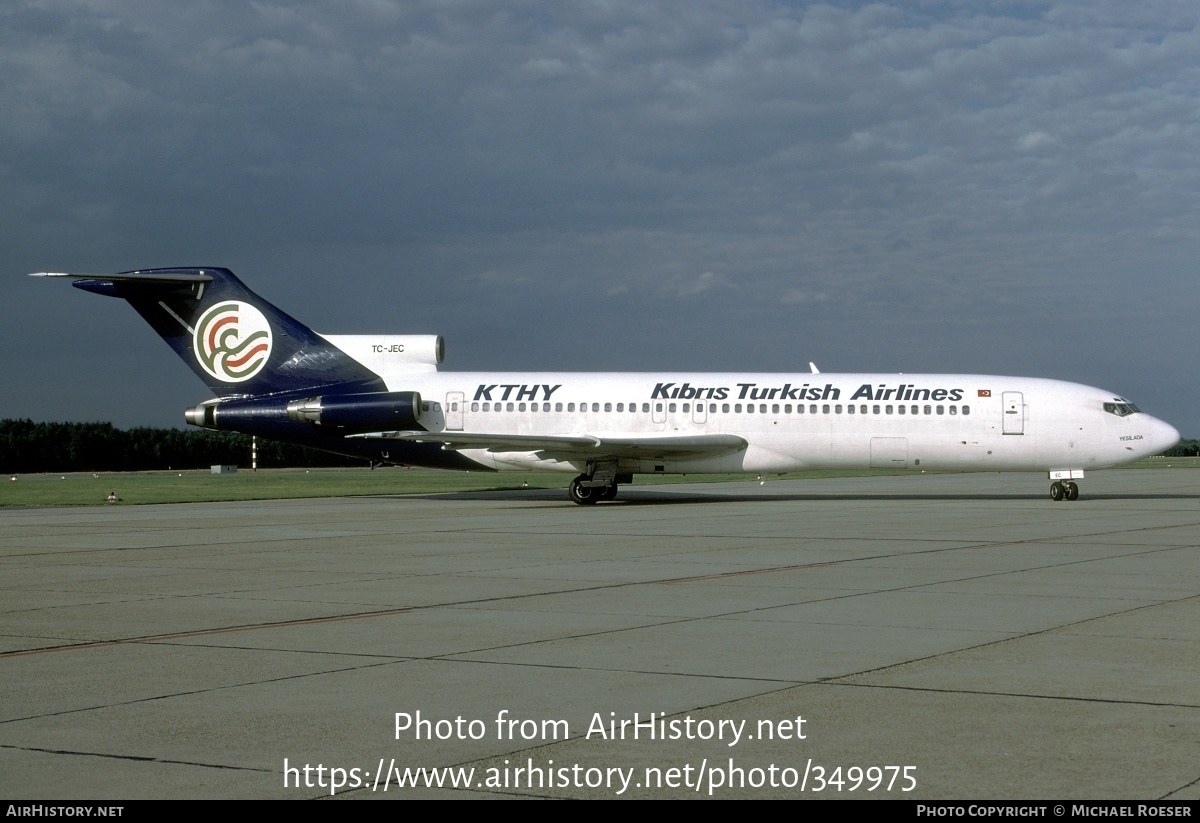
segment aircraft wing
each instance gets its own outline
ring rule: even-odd
[[[745,449],[748,441],[736,435],[722,434],[669,436],[665,435],[564,435],[560,436],[480,433],[450,431],[434,432],[412,431],[395,431],[350,436],[368,439],[393,439],[411,442],[440,443],[447,450],[482,449],[495,453],[514,452],[540,452],[547,458],[564,460],[587,459],[606,457],[643,459],[717,456]]]

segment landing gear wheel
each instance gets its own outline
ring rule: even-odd
[[[596,503],[601,498],[602,488],[584,486],[580,484],[589,479],[587,475],[581,475],[570,482],[568,490],[569,496],[572,502],[581,505],[591,505]]]
[[[617,495],[618,487],[615,483],[601,489],[600,492],[599,499],[603,501],[612,501]]]
[[[1053,501],[1059,501],[1063,499],[1066,493],[1063,485],[1060,481],[1056,481],[1050,485],[1050,496]]]
[[[1069,501],[1074,501],[1078,499],[1079,495],[1079,490],[1077,484],[1073,482],[1068,482],[1063,484],[1064,488],[1065,499]]]

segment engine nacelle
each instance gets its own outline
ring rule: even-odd
[[[284,405],[278,400],[256,398],[213,399],[185,410],[185,419],[188,424],[207,429],[241,431],[251,432],[266,426],[289,422]]]
[[[288,402],[286,409],[287,415],[291,420],[306,421],[341,434],[418,429],[421,398],[419,392],[377,392],[358,394],[320,396]]]
[[[437,366],[443,362],[445,354],[445,344],[442,337],[434,335],[321,335],[330,343],[389,383],[408,374],[437,371]]]

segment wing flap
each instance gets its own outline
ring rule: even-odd
[[[608,435],[604,434],[548,435],[497,434],[449,431],[435,432],[398,431],[353,435],[367,439],[402,440],[410,442],[441,443],[446,450],[483,449],[495,453],[541,451],[546,457],[564,460],[609,457],[643,459],[717,456],[742,450],[747,447],[747,441],[735,435],[725,434],[690,435]]]

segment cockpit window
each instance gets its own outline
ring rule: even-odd
[[[1126,402],[1111,402],[1109,403],[1104,403],[1104,410],[1119,417],[1122,417],[1141,412],[1134,404]]]

